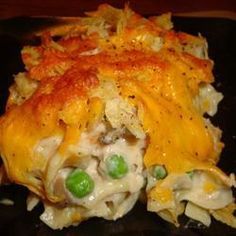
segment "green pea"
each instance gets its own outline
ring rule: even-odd
[[[106,166],[109,176],[115,179],[119,179],[123,177],[127,174],[128,170],[128,166],[123,157],[123,156],[114,154],[116,155],[114,155],[111,156],[106,159]]]
[[[194,174],[194,171],[188,171],[185,173],[189,175],[188,176],[192,179]]]
[[[161,165],[157,165],[153,167],[152,173],[154,177],[158,180],[163,179],[167,176],[167,171],[165,167],[166,166]]]
[[[80,169],[76,169],[70,173],[66,179],[65,184],[66,184],[66,188],[76,197],[78,198],[82,198],[92,192],[94,188],[94,182],[90,176],[84,171]]]

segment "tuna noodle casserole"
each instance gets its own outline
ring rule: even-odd
[[[26,70],[15,76],[15,83],[11,86],[5,114],[0,118],[0,152],[3,162],[2,173],[7,181],[25,186],[31,191],[27,201],[29,211],[41,200],[44,205],[44,212],[39,218],[53,229],[61,229],[95,216],[114,221],[130,211],[139,198],[141,192],[146,194],[147,210],[156,213],[164,219],[178,226],[178,215],[185,214],[209,227],[212,217],[236,228],[236,220],[233,214],[235,205],[231,187],[235,185],[234,175],[226,176],[216,165],[223,147],[220,129],[212,125],[205,115],[212,116],[216,113],[218,103],[222,98],[222,94],[216,91],[211,84],[214,80],[212,72],[213,62],[208,58],[206,40],[202,37],[174,31],[169,13],[146,19],[135,13],[127,6],[122,10],[106,5],[100,5],[97,11],[87,13],[86,17],[65,19],[57,26],[39,33],[42,39],[41,45],[24,47],[21,54]]]

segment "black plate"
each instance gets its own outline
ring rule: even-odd
[[[22,235],[26,236],[31,235],[77,235],[81,236],[96,235],[114,236],[127,235],[131,236],[174,235],[186,235],[190,236],[201,235],[236,235],[236,230],[214,220],[209,228],[202,227],[184,217],[181,217],[182,226],[178,228],[160,219],[156,214],[147,212],[144,205],[137,203],[134,209],[124,217],[116,222],[95,218],[82,223],[77,227],[72,227],[59,231],[54,231],[39,221],[39,215],[43,210],[42,205],[37,206],[32,212],[27,212],[25,200],[27,195],[27,190],[18,186],[4,186],[0,188],[0,198],[7,197],[15,201],[14,206],[6,206],[0,205],[0,235]],[[221,158],[219,165],[226,173],[235,172],[236,166],[236,59],[236,21],[224,19],[209,18],[184,18],[174,17],[175,29],[195,34],[201,33],[209,41],[209,55],[215,62],[214,74],[216,79],[215,86],[218,90],[224,93],[224,100],[220,103],[217,115],[212,119],[214,124],[221,127],[223,131],[223,140],[226,145]],[[0,21],[0,109],[1,114],[4,110],[4,106],[8,92],[8,88],[12,81],[12,75],[24,70],[20,57],[20,50],[23,45],[38,43],[30,37],[32,32],[40,28],[54,24],[58,21],[52,18],[15,18],[7,20]]]

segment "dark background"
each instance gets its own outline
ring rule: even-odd
[[[86,11],[93,10],[100,4],[105,2],[117,7],[123,7],[125,2],[129,2],[131,7],[135,10],[143,14],[153,14],[166,12],[170,11],[174,13],[179,13],[199,11],[221,11],[221,14],[225,15],[229,15],[226,11],[236,12],[236,0],[81,0],[14,0],[0,0],[0,18],[7,18],[20,15],[29,16],[43,16],[77,16]]]

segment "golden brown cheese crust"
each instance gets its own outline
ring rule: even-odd
[[[80,33],[77,27],[77,35],[68,35],[55,43],[47,32],[43,34],[42,45],[31,48],[36,55],[23,50],[22,57],[26,67],[28,77],[39,82],[38,86],[33,95],[21,104],[15,104],[13,100],[9,98],[6,112],[0,121],[0,150],[9,179],[14,182],[24,185],[43,198],[48,198],[52,201],[57,201],[51,196],[45,194],[50,166],[50,159],[35,154],[34,147],[40,140],[55,135],[62,135],[64,138],[59,150],[64,156],[62,163],[68,160],[67,148],[69,144],[77,142],[82,131],[88,129],[89,124],[95,123],[102,117],[104,108],[104,101],[97,97],[93,97],[91,91],[100,86],[100,77],[105,76],[115,82],[121,96],[137,108],[138,116],[148,137],[149,141],[144,158],[144,163],[146,167],[156,164],[164,164],[169,172],[183,172],[195,169],[206,169],[223,175],[215,166],[218,160],[219,153],[214,146],[213,138],[201,114],[193,105],[193,100],[198,93],[200,84],[213,82],[212,65],[211,60],[198,58],[185,51],[185,45],[205,44],[204,39],[162,28],[154,19],[145,20],[138,15],[130,12],[126,9],[125,14],[130,14],[122,29],[118,33],[114,33],[108,38],[101,37],[97,31],[85,36],[80,35],[87,29],[84,25]],[[103,17],[107,6],[102,6],[98,12],[89,15]],[[160,37],[162,42],[161,48],[156,51],[152,47]],[[216,145],[220,151],[224,145],[219,141]],[[107,21],[113,24],[118,19],[111,19],[107,16]],[[97,48],[99,53],[93,53]]]

